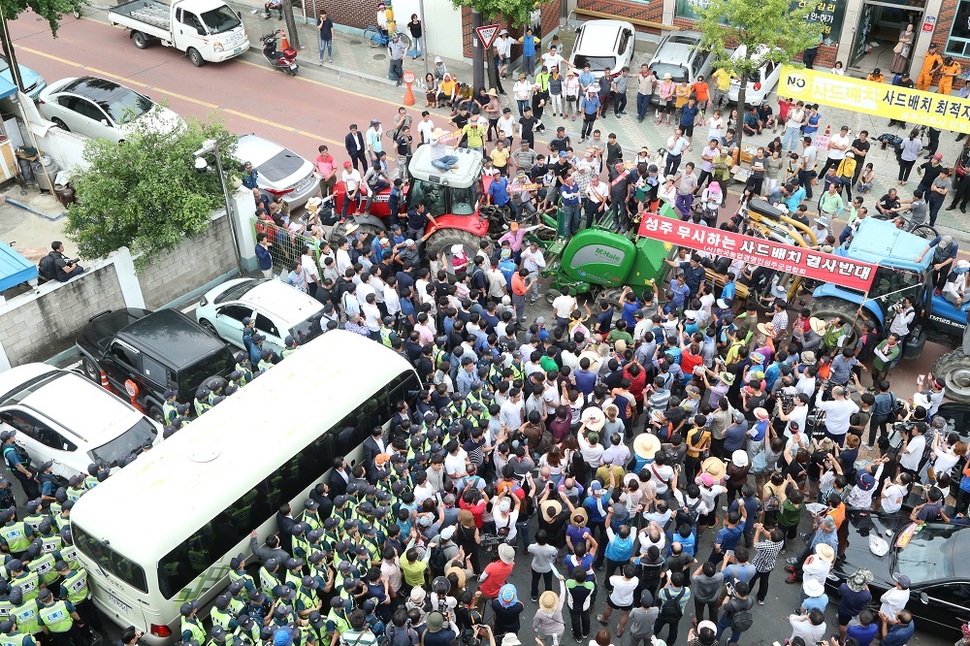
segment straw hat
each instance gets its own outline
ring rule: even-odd
[[[539,605],[542,610],[549,612],[553,611],[559,606],[559,595],[551,590],[547,590],[541,594],[539,601]]]
[[[457,585],[458,589],[462,589],[465,587],[467,580],[467,576],[464,569],[456,566],[451,566],[446,569],[444,573],[445,577],[450,577],[451,574],[455,574],[457,578]]]
[[[769,418],[769,414],[766,409],[760,407],[756,407],[753,412],[756,418],[761,420],[765,420]]]
[[[830,545],[823,543],[819,543],[815,549],[815,555],[824,561],[829,563],[833,563],[835,558],[835,554],[833,549]]]
[[[817,360],[813,351],[808,351],[802,352],[800,357],[802,362],[806,365],[815,365]]]
[[[662,80],[666,81],[667,80],[672,80],[672,75],[669,73],[665,73]]]
[[[775,329],[773,323],[767,322],[769,323],[759,323],[757,326],[758,331],[763,334],[770,337],[775,337]]]
[[[824,335],[826,328],[826,323],[821,319],[817,317],[811,317],[809,321],[811,329],[820,336]]]
[[[638,435],[634,439],[634,453],[639,457],[649,460],[653,459],[656,454],[661,448],[661,444],[658,437],[652,434],[644,432]]]
[[[558,515],[562,512],[562,504],[556,500],[545,500],[540,506],[542,517],[548,522],[553,522]]]
[[[497,90],[494,88],[492,88],[488,90],[488,95],[492,97],[497,97]]]
[[[724,478],[725,472],[725,463],[718,458],[714,457],[709,457],[702,463],[701,470],[701,474],[706,473],[711,475],[715,482],[719,482]]]
[[[431,134],[431,139],[437,139],[447,134],[442,128],[436,127]]]
[[[588,514],[584,507],[578,507],[573,510],[570,517],[573,522],[577,522],[577,517],[582,517],[582,520],[578,522],[581,525],[586,525],[588,522]]]
[[[411,589],[410,595],[410,599],[412,603],[419,606],[423,605],[426,595],[426,590],[419,586],[417,586]]]
[[[359,229],[359,224],[353,222],[345,225],[345,229],[344,234],[349,235],[355,232]]]
[[[727,371],[722,371],[717,375],[721,382],[728,386],[732,386],[735,381],[735,374]]]
[[[600,431],[605,426],[605,416],[603,412],[599,407],[592,406],[585,409],[581,415],[581,420],[588,430],[596,432]]]

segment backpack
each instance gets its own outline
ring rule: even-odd
[[[38,264],[38,270],[39,276],[48,281],[56,279],[56,266],[55,261],[51,252],[41,258]]]
[[[771,492],[767,498],[764,503],[764,509],[769,512],[776,511],[780,508],[780,499],[772,484]]]
[[[753,618],[750,609],[737,610],[732,616],[731,625],[732,631],[740,633],[749,629],[753,624]]]
[[[434,576],[443,576],[448,560],[442,547],[437,545],[431,549],[431,554],[429,558],[429,568]]]
[[[686,593],[686,589],[682,589],[675,597],[669,597],[669,590],[668,597],[664,602],[661,608],[660,617],[665,620],[673,622],[678,622],[684,614],[679,603]]]

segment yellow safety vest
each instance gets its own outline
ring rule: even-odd
[[[67,607],[66,603],[62,599],[48,606],[41,605],[38,612],[38,615],[44,626],[52,633],[66,633],[70,631],[73,626],[73,618]]]

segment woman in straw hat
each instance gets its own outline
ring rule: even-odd
[[[554,569],[552,570],[559,582],[559,593],[547,589],[538,599],[539,606],[534,616],[532,624],[538,644],[545,646],[544,638],[550,638],[552,645],[560,644],[565,631],[565,625],[563,615],[563,608],[566,602],[566,590],[564,576]]]

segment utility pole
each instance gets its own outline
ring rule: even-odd
[[[475,93],[479,87],[484,87],[484,70],[483,66],[485,58],[482,44],[478,35],[477,28],[483,26],[483,21],[481,13],[473,7],[472,12],[472,29],[471,34],[473,50],[473,86]]]
[[[8,62],[12,79],[20,92],[24,92],[25,88],[17,61],[14,47],[8,27],[7,21],[3,12],[2,5],[0,3],[0,47],[2,47],[3,54]]]
[[[429,71],[429,58],[430,54],[427,26],[425,19],[425,5],[424,0],[419,0],[419,16],[421,24],[422,34],[422,56],[424,63],[424,70],[425,74],[422,80],[427,77]]]
[[[286,30],[289,37],[288,39],[290,46],[297,50],[302,49],[300,38],[296,23],[291,0],[282,0],[282,5]]]

